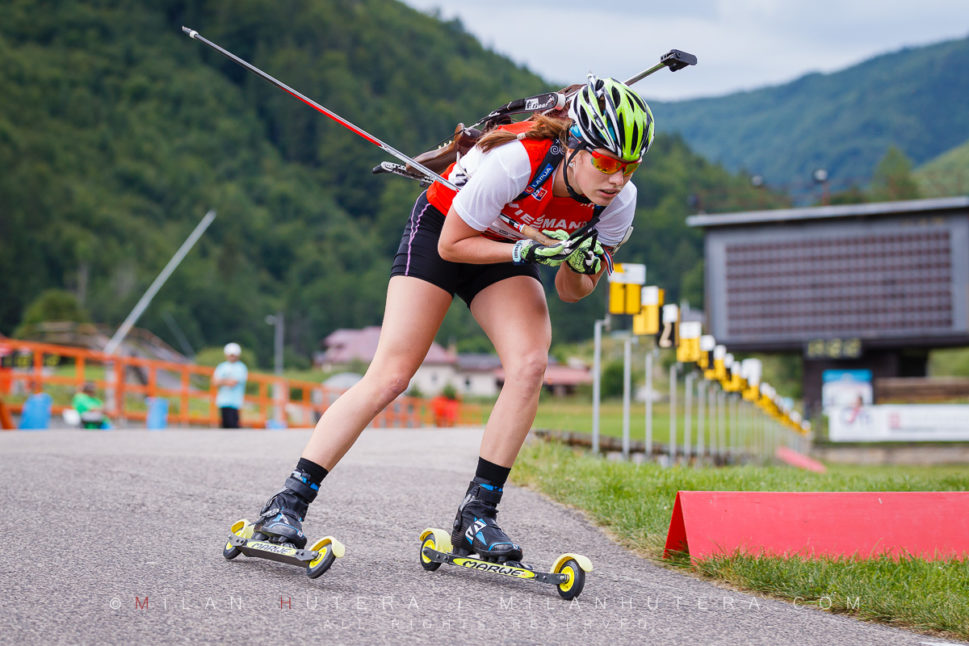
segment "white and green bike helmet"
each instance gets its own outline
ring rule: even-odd
[[[649,107],[639,95],[626,85],[612,78],[602,79],[590,75],[587,84],[574,95],[568,114],[574,124],[570,133],[590,148],[601,148],[607,150],[623,161],[634,161],[640,159],[648,150],[654,138],[654,119]]]

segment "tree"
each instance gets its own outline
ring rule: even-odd
[[[872,179],[871,196],[874,201],[890,201],[916,199],[920,197],[920,193],[917,181],[912,174],[912,164],[906,155],[898,148],[891,145],[877,166]]]
[[[25,310],[23,318],[20,324],[14,332],[13,337],[19,337],[28,332],[31,327],[49,321],[86,323],[90,320],[87,312],[83,309],[75,295],[64,290],[56,289],[49,289],[42,292]]]

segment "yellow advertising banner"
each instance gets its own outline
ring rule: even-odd
[[[702,330],[700,322],[682,322],[679,327],[679,336],[677,348],[677,361],[681,363],[694,363],[700,359],[700,339]]]
[[[712,376],[707,376],[705,372],[712,372],[713,364],[713,351],[716,345],[714,337],[710,335],[702,335],[700,338],[700,357],[697,363],[699,367],[705,371],[704,375],[706,379],[712,379]]]
[[[655,286],[646,286],[642,288],[641,297],[642,308],[640,312],[633,317],[633,333],[637,335],[655,335],[659,333],[660,329],[660,309],[663,304],[664,294],[664,290]]]
[[[609,277],[610,286],[609,291],[609,313],[617,315],[636,315],[640,313],[642,308],[642,287],[645,282],[646,266],[642,264],[624,263],[617,263],[613,272]]]
[[[713,366],[714,378],[722,382],[727,379],[727,373],[725,361],[726,353],[726,348],[722,345],[716,345],[713,354],[714,360]]]

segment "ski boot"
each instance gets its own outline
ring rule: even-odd
[[[573,553],[561,554],[549,572],[543,572],[521,562],[522,550],[496,525],[497,505],[502,496],[502,490],[477,477],[471,483],[465,498],[460,506],[450,534],[445,530],[427,527],[420,535],[420,564],[426,571],[435,571],[443,564],[556,586],[561,598],[571,600],[580,594],[584,586],[585,574],[594,568],[587,557]]]
[[[307,542],[301,525],[309,504],[317,495],[318,487],[310,486],[308,477],[295,470],[286,481],[283,489],[272,497],[263,508],[256,524],[242,519],[231,525],[229,538],[223,550],[223,556],[229,561],[240,554],[305,567],[307,576],[314,579],[327,571],[334,561],[344,555],[345,547],[330,535],[317,541],[308,549],[303,549]]]
[[[522,549],[507,536],[496,523],[497,505],[502,497],[502,489],[495,486],[480,478],[475,478],[470,484],[465,497],[459,508],[453,524],[451,539],[455,555],[468,555],[474,552],[484,560],[501,563],[508,561],[520,562],[522,558]]]
[[[260,512],[260,517],[256,522],[254,528],[256,538],[275,543],[288,543],[300,550],[306,545],[307,539],[302,531],[302,524],[309,505],[317,497],[318,487],[311,485],[307,476],[295,469],[284,484],[284,488],[270,499]]]

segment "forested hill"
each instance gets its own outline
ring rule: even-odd
[[[762,175],[769,184],[795,189],[808,183],[815,168],[826,168],[836,190],[852,184],[866,185],[876,166],[892,144],[917,165],[969,140],[969,110],[965,109],[969,92],[969,37],[883,55],[836,73],[814,73],[787,84],[713,98],[668,103],[650,102],[659,124],[668,131],[679,132],[697,152],[732,169],[746,169],[749,173]]]
[[[457,22],[440,22],[392,0],[252,0],[245,2],[182,0],[41,3],[18,0],[5,3],[0,35],[0,267],[5,292],[0,301],[0,333],[12,334],[32,302],[47,289],[73,292],[89,319],[117,326],[207,209],[216,209],[218,218],[163,288],[138,324],[174,343],[168,320],[175,322],[196,349],[235,340],[256,351],[264,365],[269,362],[272,329],[263,320],[278,309],[286,314],[288,348],[304,359],[335,327],[379,324],[390,263],[418,186],[403,179],[371,176],[370,167],[387,157],[377,148],[184,35],[180,26],[187,25],[404,151],[419,153],[449,135],[457,121],[471,121],[510,99],[550,89],[539,77],[480,46]],[[636,236],[623,253],[627,260],[651,263],[651,276],[673,291],[700,298],[700,235],[684,228],[690,195],[703,191],[724,211],[752,198],[747,182],[701,160],[677,138],[661,137],[637,178],[641,191]],[[553,301],[556,341],[588,336],[593,318],[603,310],[604,290],[593,298],[569,308]],[[481,341],[464,306],[454,307],[439,340]],[[761,192],[757,199],[778,200]]]

